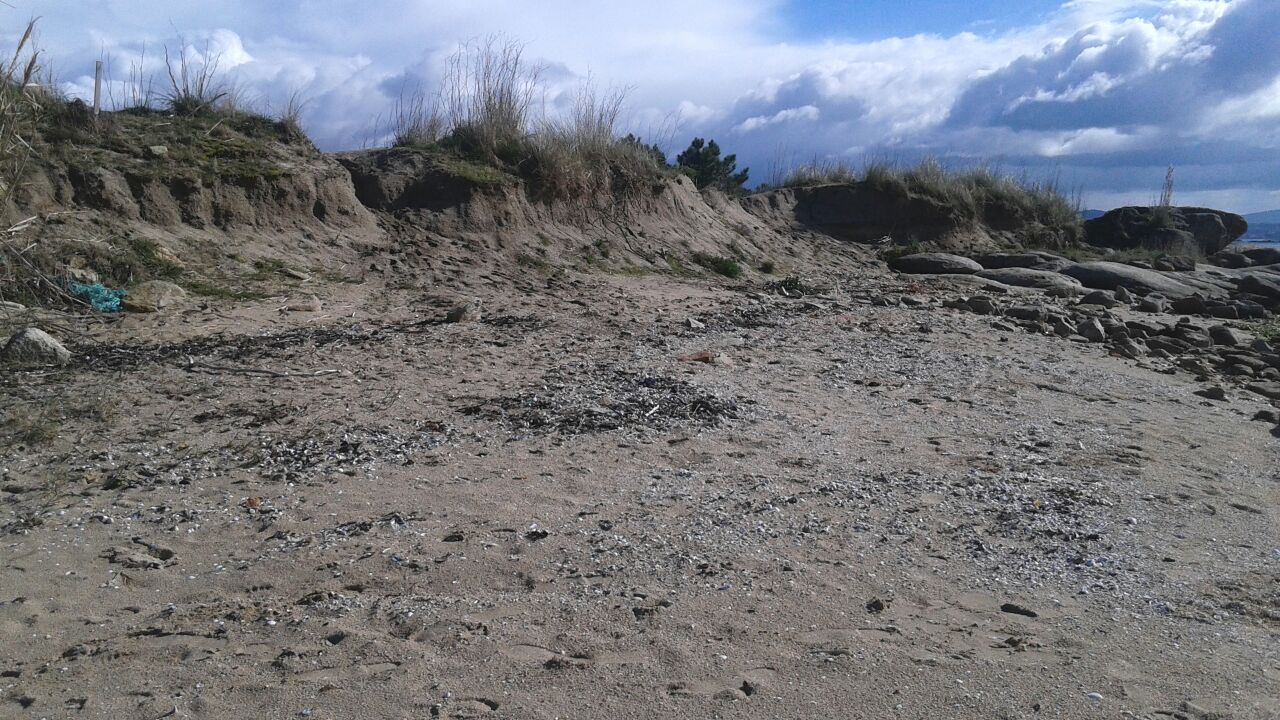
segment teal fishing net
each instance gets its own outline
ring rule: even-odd
[[[87,284],[74,281],[67,281],[67,289],[69,294],[88,303],[96,310],[103,312],[119,312],[121,308],[121,299],[126,295],[126,291],[119,289],[110,289],[99,283]]]

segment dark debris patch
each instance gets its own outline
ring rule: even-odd
[[[429,333],[446,322],[442,317],[424,320],[383,323],[361,322],[343,325],[300,327],[279,332],[256,335],[238,335],[218,334],[167,344],[126,343],[111,345],[87,344],[75,346],[73,352],[77,360],[72,366],[93,371],[125,371],[157,364],[186,365],[193,361],[240,362],[282,357],[299,348],[363,348],[397,335]],[[483,319],[482,324],[507,331],[535,332],[548,326],[547,321],[531,317],[502,315]]]
[[[490,398],[461,409],[463,414],[499,422],[511,429],[539,434],[579,435],[635,428],[663,430],[685,425],[716,426],[725,420],[739,417],[740,405],[753,402],[720,396],[683,380],[647,373],[593,365],[572,365],[551,370],[544,378],[542,386],[512,395]]]

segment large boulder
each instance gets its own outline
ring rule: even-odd
[[[1146,248],[1175,253],[1194,252],[1211,255],[1224,249],[1244,234],[1248,228],[1248,222],[1240,215],[1212,209],[1192,207],[1134,207],[1117,208],[1084,223],[1086,241],[1095,246],[1118,249]]]
[[[1074,278],[1055,272],[1018,267],[1006,267],[1008,268],[988,269],[976,273],[977,277],[990,280],[1017,287],[1025,287],[1063,292],[1080,291],[1083,285]]]
[[[1076,264],[1063,270],[1062,274],[1076,279],[1086,287],[1093,289],[1114,290],[1122,286],[1139,295],[1155,293],[1171,298],[1189,296],[1196,292],[1196,288],[1173,279],[1157,271],[1143,269],[1120,263],[1100,261]]]
[[[1239,277],[1237,286],[1240,292],[1262,296],[1274,300],[1280,300],[1280,282],[1264,277],[1260,274],[1249,273]]]
[[[1055,272],[1070,266],[1074,263],[1067,258],[1041,251],[1028,251],[1020,253],[999,253],[978,256],[974,258],[986,269],[993,270],[1012,268],[1021,268]]]
[[[888,263],[890,268],[899,272],[910,274],[975,274],[983,270],[982,266],[975,261],[965,257],[943,253],[917,253],[890,259]]]
[[[1261,247],[1247,246],[1240,249],[1240,253],[1251,260],[1255,265],[1269,265],[1280,264],[1280,247]]]
[[[62,344],[42,330],[29,326],[14,333],[0,352],[0,359],[3,363],[20,366],[65,365],[71,360],[71,354]]]

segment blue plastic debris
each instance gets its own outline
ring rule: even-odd
[[[87,284],[69,280],[67,284],[67,290],[71,295],[88,303],[96,310],[103,312],[121,312],[121,299],[127,294],[125,290],[108,288],[100,283]]]

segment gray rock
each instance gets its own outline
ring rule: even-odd
[[[1121,303],[1130,305],[1134,304],[1135,300],[1134,296],[1130,293],[1128,289],[1122,285],[1115,290],[1115,299]]]
[[[1246,386],[1248,390],[1264,396],[1274,400],[1280,400],[1280,382],[1255,382]]]
[[[64,365],[70,361],[72,355],[62,344],[42,330],[29,326],[14,333],[0,352],[0,359],[6,363],[19,366]]]
[[[177,303],[187,295],[186,291],[176,284],[161,280],[150,280],[130,288],[120,304],[126,310],[132,312],[154,312]]]
[[[1085,338],[1091,342],[1103,342],[1108,338],[1105,330],[1099,321],[1095,318],[1089,318],[1079,322],[1076,329],[1076,333]]]
[[[1044,307],[1036,305],[1018,305],[1010,307],[1005,313],[1009,317],[1021,320],[1035,322],[1042,322],[1047,319],[1048,313]]]
[[[1085,294],[1078,302],[1078,304],[1085,305],[1094,305],[1109,308],[1118,307],[1121,303],[1118,302],[1111,292],[1103,290],[1095,290]]]
[[[1036,269],[1013,267],[1008,268],[986,269],[976,273],[977,277],[992,280],[1009,286],[1034,288],[1045,290],[1063,290],[1075,293],[1081,292],[1082,286],[1079,281],[1059,273]]]
[[[1147,338],[1147,344],[1154,349],[1160,349],[1174,355],[1182,354],[1190,350],[1193,345],[1177,338],[1161,336]]]
[[[1212,339],[1208,332],[1201,328],[1188,324],[1179,324],[1174,329],[1172,333],[1174,337],[1187,343],[1192,346],[1204,348],[1212,347],[1213,343]]]
[[[1215,401],[1225,401],[1227,398],[1225,390],[1219,386],[1211,386],[1194,392],[1195,395]]]
[[[1209,328],[1209,334],[1214,344],[1220,346],[1234,347],[1246,344],[1246,339],[1231,328],[1224,325],[1216,325]]]
[[[1146,356],[1148,351],[1146,346],[1132,339],[1126,338],[1118,340],[1113,347],[1119,354],[1132,359],[1137,359]]]
[[[982,266],[975,261],[961,256],[944,253],[917,253],[888,260],[889,267],[896,271],[909,274],[975,274],[983,270]]]
[[[1240,250],[1240,253],[1251,260],[1257,265],[1271,265],[1280,264],[1280,248],[1270,247],[1245,247]]]
[[[1022,253],[1003,253],[978,256],[974,258],[986,269],[1029,269],[1043,271],[1056,272],[1075,263],[1071,260],[1054,254],[1038,251],[1030,251]]]
[[[1241,276],[1236,283],[1239,291],[1269,298],[1275,300],[1280,300],[1280,283],[1265,277],[1258,273],[1249,273]]]
[[[996,307],[994,303],[991,299],[984,296],[972,296],[965,303],[971,311],[978,314],[987,315],[995,313]]]
[[[1156,296],[1148,296],[1140,300],[1138,304],[1138,310],[1142,312],[1153,313],[1163,313],[1167,311],[1167,304],[1164,299]]]
[[[1146,270],[1114,262],[1097,261],[1077,264],[1062,270],[1063,274],[1078,280],[1086,287],[1096,289],[1113,290],[1122,286],[1141,295],[1158,293],[1166,297],[1186,297],[1196,292],[1195,288],[1152,270]]]
[[[1193,258],[1185,256],[1178,256],[1163,256],[1155,260],[1153,264],[1153,269],[1162,271],[1177,272],[1188,272],[1196,270],[1196,264]]]

